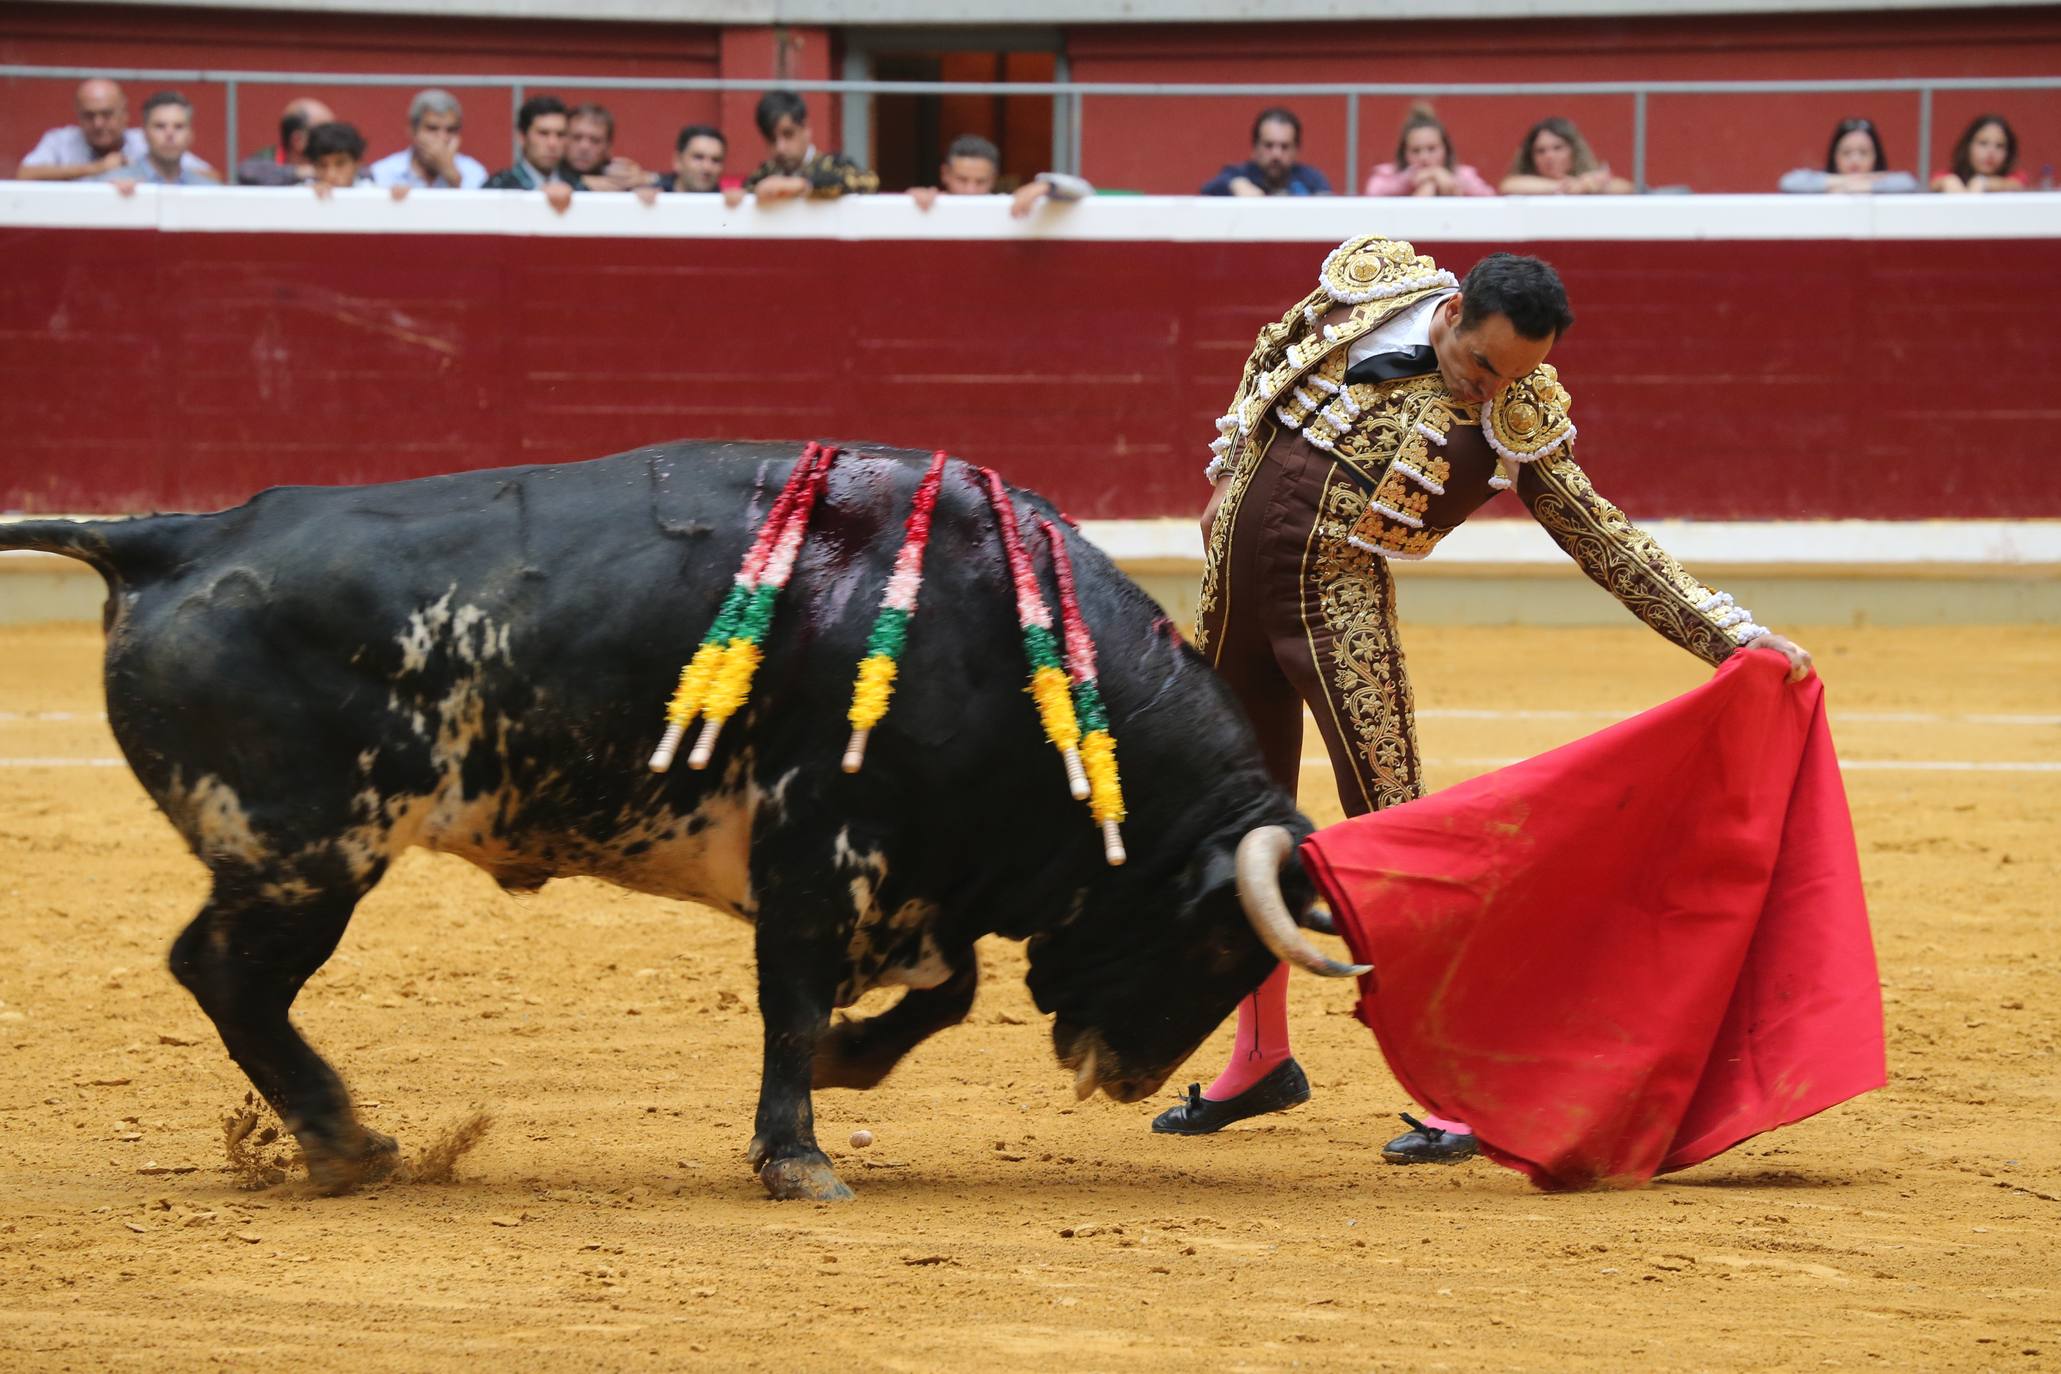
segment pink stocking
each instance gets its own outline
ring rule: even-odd
[[[1246,1091],[1290,1056],[1287,1009],[1288,967],[1281,964],[1239,1008],[1235,1043],[1229,1061],[1216,1080],[1205,1089],[1202,1096],[1212,1101],[1225,1101]]]

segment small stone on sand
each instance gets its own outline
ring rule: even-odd
[[[874,1142],[874,1135],[870,1130],[860,1129],[853,1132],[850,1137],[850,1143],[853,1148],[866,1148]]]

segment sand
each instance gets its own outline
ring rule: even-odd
[[[101,712],[98,629],[70,624],[0,632],[0,1267],[0,1369],[579,1369],[1028,1370],[2061,1368],[2061,872],[2054,815],[2061,810],[2061,633],[2051,629],[1831,630],[1800,634],[1821,656],[1842,755],[1854,763],[2038,763],[2048,771],[1854,769],[1848,775],[1882,964],[1891,1056],[1888,1088],[1639,1191],[1546,1197],[1498,1166],[1385,1167],[1376,1154],[1406,1106],[1341,987],[1298,978],[1292,1002],[1312,1103],[1202,1140],[1152,1137],[1146,1125],[1188,1079],[1213,1074],[1227,1029],[1151,1104],[1076,1103],[1025,990],[1018,947],[987,941],[982,995],[969,1023],[925,1044],[877,1091],[818,1094],[819,1135],[859,1200],[837,1207],[769,1202],[742,1159],[755,1101],[759,1036],[747,929],[727,917],[578,880],[515,899],[462,861],[416,852],[397,864],[298,1003],[298,1021],[352,1082],[368,1122],[399,1137],[416,1177],[339,1199],[263,1182],[291,1153],[254,1126],[233,1169],[223,1131],[249,1091],[199,1011],[163,968],[166,948],[203,895],[203,873],[124,768],[24,764],[115,755]],[[1439,785],[1573,737],[1693,685],[1702,669],[1634,626],[1622,630],[1440,629],[1411,635],[1425,750]],[[1305,802],[1319,821],[1337,816],[1322,766],[1305,775]]]

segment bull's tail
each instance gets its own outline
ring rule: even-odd
[[[97,568],[112,586],[149,576],[165,563],[171,552],[172,531],[190,517],[147,516],[128,519],[100,520],[31,519],[0,521],[0,551],[18,550],[47,552],[77,558]]]

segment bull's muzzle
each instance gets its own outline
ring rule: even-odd
[[[1293,850],[1293,839],[1286,827],[1264,825],[1244,835],[1236,850],[1236,883],[1242,907],[1257,936],[1278,959],[1324,977],[1354,977],[1371,971],[1371,965],[1342,963],[1328,957],[1313,946],[1303,934],[1282,893],[1278,874]]]

